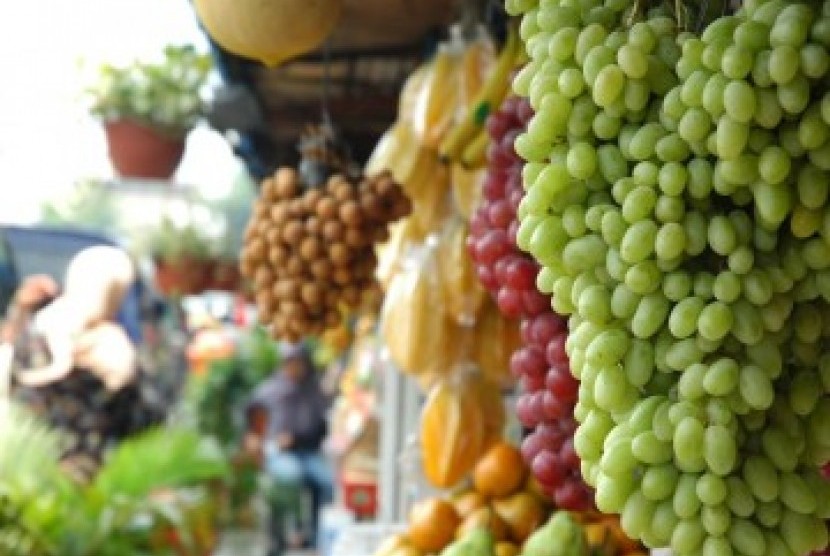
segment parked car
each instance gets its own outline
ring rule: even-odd
[[[117,319],[137,347],[140,362],[149,379],[143,382],[144,397],[160,409],[167,409],[174,404],[184,383],[187,371],[185,353],[187,334],[181,307],[157,294],[149,281],[144,279],[139,272],[119,311]],[[72,227],[26,226],[2,225],[0,229],[0,314],[4,314],[19,284],[28,276],[45,273],[61,284],[68,264],[77,253],[91,246],[105,245],[124,249],[118,240],[101,233]]]

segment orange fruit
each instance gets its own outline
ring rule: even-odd
[[[529,536],[543,524],[547,514],[541,502],[532,494],[522,491],[509,497],[493,500],[492,505],[496,512],[506,523],[510,531],[512,539],[519,544],[523,543]]]
[[[454,496],[451,501],[459,517],[463,519],[470,515],[474,511],[487,506],[487,499],[480,493],[473,490],[468,490]]]
[[[510,533],[507,525],[501,517],[490,507],[484,507],[475,510],[467,516],[458,528],[456,532],[456,539],[461,539],[468,533],[478,528],[483,528],[490,532],[496,542],[508,540]]]
[[[412,546],[427,554],[439,552],[454,540],[455,532],[460,522],[460,518],[452,505],[447,501],[437,498],[429,498],[415,504],[411,509],[408,516],[408,528],[407,536]]]
[[[519,450],[506,442],[502,441],[490,447],[476,465],[473,474],[473,479],[476,490],[486,496],[499,497],[508,496],[521,488],[527,474],[527,469]]]
[[[498,542],[495,548],[495,556],[519,556],[521,551],[519,547],[515,544],[508,542]]]

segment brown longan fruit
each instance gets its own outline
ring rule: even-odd
[[[285,270],[288,276],[295,277],[299,277],[303,275],[304,271],[304,264],[301,258],[295,255],[290,257],[285,264]]]
[[[362,215],[360,204],[352,199],[344,202],[338,209],[338,214],[341,221],[348,225],[353,226],[359,225],[363,219],[363,213]]]
[[[324,323],[327,328],[333,328],[339,325],[342,319],[342,316],[339,311],[335,310],[330,310],[325,313],[324,318]]]
[[[325,280],[329,278],[333,271],[333,269],[330,261],[326,259],[318,259],[310,263],[310,268],[311,274],[318,280]]]
[[[339,242],[335,242],[329,245],[328,250],[329,257],[335,266],[344,266],[350,263],[350,249],[343,243]]]
[[[289,199],[294,197],[297,195],[299,188],[299,183],[297,173],[293,168],[287,167],[283,167],[275,171],[274,178],[276,193],[280,199]]]
[[[307,233],[313,236],[319,235],[322,231],[323,225],[321,220],[315,216],[312,216],[305,220],[305,229]]]
[[[264,259],[266,255],[267,251],[267,247],[264,241],[259,237],[257,237],[252,241],[248,244],[247,249],[250,257],[254,260],[260,261]]]
[[[359,303],[360,299],[360,290],[355,286],[351,285],[346,287],[342,291],[342,298],[348,305],[353,306]]]
[[[323,305],[325,301],[325,296],[319,285],[313,282],[303,284],[301,291],[301,300],[310,308],[317,308]]]
[[[274,279],[273,273],[269,267],[264,265],[259,265],[256,269],[254,276],[254,283],[257,288],[266,287],[270,287],[270,286]]]
[[[352,274],[350,269],[342,267],[336,268],[332,274],[332,278],[335,284],[341,286],[345,286],[351,282],[352,278]]]
[[[411,213],[412,209],[412,203],[410,199],[403,195],[394,201],[394,203],[392,206],[392,214],[396,220],[407,216]]]
[[[327,307],[332,308],[336,308],[340,301],[340,295],[339,290],[334,288],[330,288],[325,291],[325,303]]]
[[[286,221],[289,217],[289,211],[287,205],[284,203],[276,203],[270,207],[269,214],[270,219],[274,222],[281,223]]]
[[[363,213],[371,218],[377,218],[381,211],[382,206],[380,200],[377,195],[369,191],[364,191],[360,197],[360,206]]]
[[[336,220],[331,220],[324,222],[322,231],[323,235],[327,240],[332,241],[336,241],[342,238],[345,232],[345,229],[342,223]]]
[[[290,301],[296,299],[300,290],[300,283],[289,278],[278,281],[274,286],[273,293],[277,299]]]
[[[389,174],[385,175],[378,175],[373,182],[372,188],[376,192],[381,196],[385,196],[395,189],[397,185]]]
[[[347,245],[354,248],[359,248],[365,246],[370,239],[362,229],[351,227],[346,229],[344,238]]]
[[[286,224],[283,230],[282,238],[285,243],[289,245],[295,245],[304,237],[304,231],[302,223],[296,220],[292,220]]]
[[[269,262],[276,267],[280,266],[288,257],[289,253],[287,249],[281,245],[277,244],[271,247],[269,251]]]
[[[274,200],[278,198],[277,194],[276,181],[271,177],[266,177],[261,181],[260,186],[260,195],[262,199],[269,200]]]
[[[389,238],[389,232],[386,226],[379,226],[373,230],[373,239],[375,243],[381,243],[386,242]]]
[[[265,235],[266,242],[272,247],[281,243],[282,239],[282,228],[277,226],[273,226],[268,229]]]
[[[314,188],[306,191],[303,196],[304,206],[305,210],[311,213],[316,212],[316,207],[318,203],[324,196],[324,192],[316,188]]]
[[[240,272],[244,277],[248,278],[252,276],[254,272],[255,267],[253,263],[247,258],[243,256],[240,259],[239,264],[239,268]]]
[[[305,203],[303,199],[297,198],[289,201],[289,210],[291,215],[296,218],[301,218],[305,216],[307,211],[306,212]]]
[[[337,202],[333,197],[327,196],[323,196],[317,203],[315,207],[315,211],[318,217],[325,220],[335,218],[337,215]]]
[[[302,259],[306,261],[312,261],[322,255],[324,251],[324,247],[321,241],[317,237],[311,236],[303,239],[299,247],[299,252]]]
[[[344,180],[343,182],[338,184],[334,191],[333,195],[336,200],[342,203],[354,199],[356,195],[356,190],[351,184]]]
[[[303,315],[305,310],[302,304],[299,300],[286,300],[280,302],[278,306],[279,311],[284,317],[293,318],[298,316]]]

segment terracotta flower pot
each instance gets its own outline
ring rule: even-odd
[[[105,129],[110,160],[118,174],[123,177],[167,180],[175,173],[182,159],[185,149],[185,138],[176,138],[165,135],[154,129],[128,119],[105,122]]]
[[[202,292],[207,288],[209,277],[208,268],[203,261],[185,257],[174,261],[160,260],[155,260],[155,281],[157,289],[164,295],[190,295]]]
[[[236,262],[230,261],[218,261],[214,267],[211,282],[211,288],[224,291],[235,291],[239,288],[241,276]]]

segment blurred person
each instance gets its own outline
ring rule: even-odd
[[[319,374],[313,363],[307,347],[302,344],[282,344],[282,362],[269,379],[262,383],[253,394],[249,407],[249,414],[258,410],[264,412],[264,438],[250,434],[246,439],[247,448],[261,452],[265,471],[280,484],[307,486],[311,492],[312,508],[310,538],[306,540],[306,546],[316,547],[320,510],[333,500],[333,474],[329,463],[321,448],[328,431],[327,416],[329,401],[321,387]]]
[[[119,440],[161,419],[152,411],[143,411],[138,383],[139,369],[136,347],[124,329],[115,319],[122,302],[136,276],[132,261],[125,252],[110,246],[95,246],[83,250],[74,257],[66,269],[63,292],[53,279],[40,275],[27,277],[18,289],[0,331],[4,345],[12,350],[10,385],[11,396],[58,430],[64,440],[61,459],[64,467],[80,480],[88,480],[97,471],[107,450]]]

